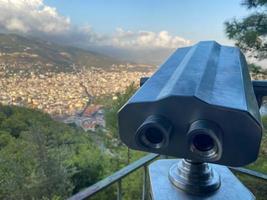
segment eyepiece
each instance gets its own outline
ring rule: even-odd
[[[163,133],[157,128],[155,127],[151,127],[149,128],[145,131],[145,135],[144,136],[147,140],[149,142],[152,144],[157,144],[161,143],[164,139]]]
[[[158,149],[166,147],[169,143],[169,139],[172,127],[170,122],[164,117],[163,116],[151,115],[146,119],[138,129],[136,132],[136,141],[143,146],[150,148],[153,148]]]
[[[193,139],[193,144],[197,150],[198,149],[200,151],[204,151],[202,152],[208,151],[214,148],[215,144],[214,145],[214,141],[212,137],[204,133],[200,133],[196,135]]]
[[[211,161],[215,161],[221,158],[222,152],[221,130],[220,129],[215,123],[205,120],[198,120],[191,124],[188,133],[189,148],[195,159],[206,162]]]

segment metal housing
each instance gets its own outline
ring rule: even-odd
[[[210,162],[233,166],[241,166],[253,162],[257,157],[261,139],[262,131],[261,122],[258,105],[254,94],[245,58],[237,47],[222,46],[213,41],[204,41],[193,46],[177,49],[152,77],[147,80],[144,84],[119,111],[119,131],[121,139],[126,145],[133,149],[177,157]],[[215,157],[206,157],[192,150],[192,137],[198,130],[203,133],[214,139],[213,146],[217,148]],[[197,121],[198,128],[191,129]],[[207,142],[207,138],[201,142]],[[151,131],[148,126],[152,127]]]

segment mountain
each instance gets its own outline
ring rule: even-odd
[[[65,46],[42,40],[38,38],[22,36],[14,34],[0,34],[0,67],[10,71],[32,70],[43,71],[72,71],[76,68],[87,67],[92,67],[90,66],[107,68],[114,64],[121,64],[126,63],[117,59],[98,53],[91,51],[69,46]]]
[[[83,47],[84,49],[88,49],[95,52],[102,53],[111,57],[124,61],[132,62],[140,64],[157,65],[159,65],[163,63],[172,53],[175,49],[159,48],[136,49],[134,48],[131,49],[114,47],[110,46],[91,46],[89,47]]]

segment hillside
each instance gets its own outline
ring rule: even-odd
[[[0,34],[0,65],[4,70],[12,72],[25,71],[37,71],[41,72],[52,71],[72,71],[78,68],[95,66],[93,67],[102,67],[106,68],[114,64],[122,64],[122,62],[116,59],[97,53],[90,51],[84,50],[74,47],[64,46],[49,42],[36,38],[21,36],[13,34]]]
[[[105,156],[93,142],[89,136],[79,130],[61,123],[52,120],[48,115],[36,110],[13,106],[4,106],[0,104],[0,158],[1,162],[0,169],[0,175],[1,179],[0,186],[0,199],[64,199],[86,186],[90,185],[101,179],[104,171],[104,161]]]
[[[92,46],[88,47],[84,47],[84,49],[87,49],[92,51],[101,53],[109,56],[113,58],[116,58],[123,61],[132,62],[139,64],[145,64],[153,66],[157,66],[162,64],[175,50],[176,49],[160,48],[147,48],[142,49],[128,48],[122,48],[107,46]]]
[[[107,127],[105,131],[97,128],[97,132],[85,132],[71,125],[67,125],[53,120],[50,116],[37,110],[14,106],[5,106],[0,104],[0,158],[1,162],[0,169],[0,199],[50,199],[59,200],[64,199],[100,180],[143,156],[144,153],[127,149],[118,139],[116,117],[118,110],[133,93],[136,89],[131,86],[124,93],[118,94],[118,99],[114,102],[109,96],[101,100],[105,102],[106,118]],[[128,192],[124,194],[124,199],[137,199],[141,196],[142,180],[142,171],[139,170],[123,180],[124,190]],[[116,199],[116,188],[110,186],[108,189],[96,195],[94,199]]]

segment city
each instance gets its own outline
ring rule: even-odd
[[[62,72],[58,73],[48,72],[41,74],[31,74],[28,76],[22,76],[19,74],[14,74],[11,76],[5,76],[5,71],[1,70],[0,91],[1,89],[0,103],[7,105],[16,105],[39,109],[53,116],[68,115],[72,115],[82,110],[88,101],[88,97],[85,91],[85,87],[93,97],[97,97],[105,95],[113,95],[113,98],[116,98],[115,94],[122,91],[133,82],[138,85],[141,77],[149,76],[154,70],[152,67],[145,71],[140,71],[128,70],[127,65],[116,66],[113,65],[108,71],[100,68],[93,68],[86,70],[82,70],[76,73],[66,73]],[[0,65],[5,66],[5,64]]]

